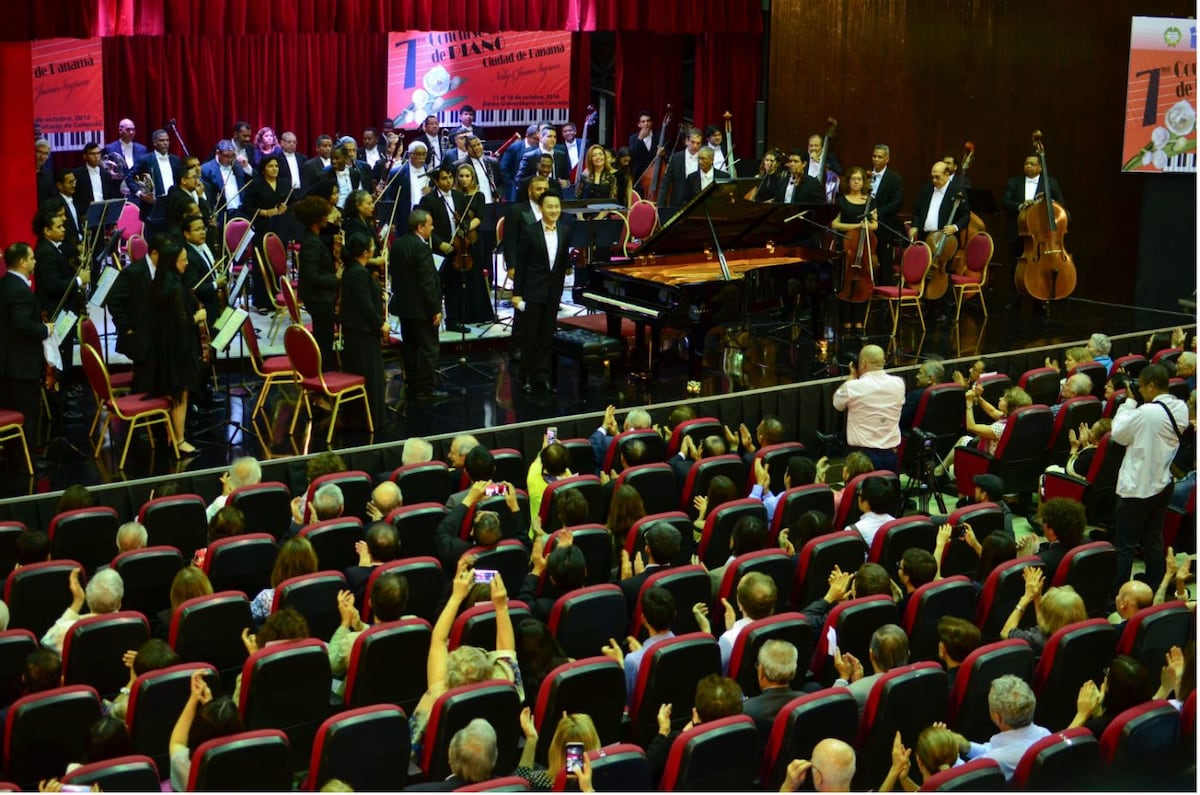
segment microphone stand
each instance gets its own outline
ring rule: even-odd
[[[190,153],[176,125],[176,119],[173,117],[167,121],[167,129],[174,133],[179,142],[181,148],[185,157],[190,157]]]

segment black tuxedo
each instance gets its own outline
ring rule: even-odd
[[[507,199],[512,202],[516,196],[516,191],[519,185],[517,174],[524,155],[532,149],[537,148],[527,146],[526,139],[522,138],[509,146],[504,152],[500,160],[500,168],[505,177],[508,187]]]
[[[440,255],[442,243],[452,243],[453,231],[450,210],[440,191],[435,187],[421,199],[417,206],[429,212],[433,219],[433,230],[432,239],[434,252]],[[465,222],[464,216],[467,206],[467,197],[456,189],[450,191],[450,200],[454,209],[454,221],[456,225]],[[447,263],[443,263],[442,272],[453,268]],[[452,254],[447,257],[447,261],[454,259]]]
[[[529,201],[526,199],[522,201],[511,203],[507,210],[504,223],[504,235],[502,245],[507,269],[511,270],[515,268],[519,257],[519,245],[521,237],[529,226],[536,222],[537,218]]]
[[[554,164],[550,179],[552,181],[569,179],[570,173],[570,165],[565,151],[561,151],[556,148],[552,152],[546,153],[539,147],[528,151],[523,156],[517,172],[517,181],[522,182],[537,174],[540,158],[544,154],[551,154]]]
[[[302,191],[306,192],[324,177],[324,173],[328,167],[320,157],[313,157],[307,159],[301,168]]]
[[[777,187],[776,202],[781,203],[805,204],[818,203],[825,203],[824,184],[814,178],[804,174],[793,190],[790,202],[786,199],[788,187],[791,181],[790,175],[780,180]]]
[[[106,305],[112,315],[117,332],[116,350],[129,358],[135,364],[135,381],[139,383],[141,392],[150,385],[140,383],[139,375],[148,368],[144,367],[153,343],[151,293],[152,277],[148,263],[143,259],[134,262],[120,272],[107,296]]]
[[[397,202],[399,207],[396,211],[396,223],[398,227],[403,227],[411,210],[416,204],[413,200],[410,182],[411,164],[407,163],[401,167],[394,167],[388,176],[388,185],[382,196],[382,200],[393,200]],[[426,180],[420,184],[428,185],[430,181]],[[418,197],[417,202],[421,201]]]
[[[52,316],[58,307],[64,293],[74,286],[74,272],[68,261],[65,242],[62,249],[45,239],[39,237],[35,250],[36,263],[35,274],[36,294],[41,310]],[[66,309],[74,311],[76,307],[70,298],[63,304]]]
[[[150,152],[138,161],[134,171],[135,175],[150,174],[153,178],[155,197],[165,196],[167,192],[162,171],[155,152]],[[168,161],[171,172],[172,185],[174,183],[176,174],[178,174],[182,166],[182,159],[173,154],[168,154]]]
[[[631,153],[631,171],[635,180],[637,180],[653,160],[657,151],[657,139],[654,131],[649,138],[650,144],[649,150],[635,132],[630,136],[628,145]]]
[[[64,221],[65,235],[63,243],[64,249],[69,252],[68,256],[78,253],[81,236],[81,229],[86,223],[86,217],[80,214],[72,198],[69,198],[57,191],[46,201],[58,207],[61,207],[65,215]],[[78,214],[78,222],[75,220]]]
[[[699,169],[686,177],[684,191],[680,205],[685,204],[690,201],[701,192],[701,173]],[[714,168],[712,171],[714,182],[729,179],[729,173]]]
[[[529,199],[529,186],[534,176],[529,176],[520,182],[514,202],[519,203],[526,203]],[[563,198],[563,190],[561,185],[555,180],[550,180],[547,189],[546,193]]]
[[[294,155],[296,161],[298,174],[300,178],[300,183],[294,182],[292,177],[291,170],[284,154],[279,155],[279,162],[280,168],[278,180],[280,184],[286,186],[285,191],[292,191],[292,196],[290,201],[294,201],[297,197],[301,189],[303,180],[304,168],[307,162],[307,158],[302,154],[297,151]]]
[[[686,203],[686,180],[689,175],[686,172],[686,152],[681,150],[676,152],[670,157],[660,192],[666,191],[660,206],[667,207],[678,207]]]
[[[127,166],[127,174],[124,182],[129,186],[130,193],[134,192],[134,187],[130,178],[139,163],[150,151],[145,145],[137,142],[132,142],[132,161],[126,161],[119,137],[105,146],[102,157],[111,153],[117,155]],[[113,180],[119,194],[120,190],[120,180]]]
[[[1002,201],[1007,219],[1007,235],[1010,247],[1010,256],[1015,259],[1021,252],[1019,235],[1017,229],[1017,221],[1020,207],[1025,201],[1025,178],[1024,175],[1007,179]],[[1065,202],[1058,181],[1052,177],[1049,179],[1051,199],[1065,206]],[[1035,196],[1045,192],[1045,180],[1039,175]]]
[[[207,313],[207,323],[211,329],[220,315],[222,308],[219,301],[214,280],[214,274],[209,272],[211,265],[207,263],[201,253],[190,244],[184,242],[184,248],[188,261],[188,265],[182,278],[186,288],[193,289],[197,300]],[[209,251],[216,258],[216,252]]]
[[[40,317],[40,308],[36,297],[24,279],[14,272],[8,272],[0,280],[0,339],[4,340],[0,348],[0,406],[23,413],[26,442],[31,450],[36,442],[41,378],[44,374],[44,356],[42,342],[49,334]]]
[[[221,207],[223,211],[227,208],[225,197],[225,184],[219,162],[215,160],[209,160],[202,164],[200,171],[201,178],[209,204],[213,208]],[[242,190],[249,178],[235,162],[231,167],[231,175],[229,179],[233,179],[237,190],[241,192],[239,210],[245,207],[245,191]]]
[[[403,352],[407,390],[410,395],[423,395],[433,391],[434,373],[438,352],[438,328],[433,319],[442,312],[442,297],[441,286],[429,244],[414,232],[398,237],[389,251],[389,271],[394,291],[390,310],[400,318],[402,335],[404,340]]]
[[[167,193],[166,200],[168,218],[178,218],[183,206],[193,201],[193,197],[178,185],[173,185]],[[212,215],[212,207],[203,189],[198,189],[196,193],[201,216],[207,225]]]
[[[960,230],[966,229],[969,219],[969,207],[964,194],[964,200],[959,204],[956,212],[952,215],[954,208],[954,195],[950,189],[955,186],[949,183],[939,209],[937,220],[939,230],[952,223]],[[912,215],[912,228],[917,230],[917,239],[923,240],[928,233],[924,231],[924,225],[934,193],[934,189],[931,181],[926,181],[922,188]]]
[[[358,169],[355,165],[351,164],[347,166],[352,190],[356,190],[361,188],[365,189],[363,179],[363,172]],[[338,176],[331,165],[321,169],[318,181],[325,180],[331,180],[336,183],[338,182]],[[343,201],[346,196],[339,196]]]
[[[500,165],[499,161],[492,157],[485,156],[479,159],[486,174],[490,175],[491,179],[495,186],[493,193],[493,203],[498,202],[507,196],[507,182]],[[467,157],[459,160],[455,163],[456,169],[463,165],[474,165],[473,158]],[[486,183],[481,182],[481,189]]]
[[[435,169],[439,167],[443,159],[449,154],[452,162],[456,155],[452,154],[455,149],[452,141],[449,148],[450,151],[443,151],[441,147],[441,142],[439,136],[430,136],[423,131],[414,139],[427,145],[428,150],[427,163],[431,169]]]
[[[881,244],[886,239],[891,239],[893,234],[883,227],[888,226],[902,232],[902,226],[899,222],[897,215],[903,202],[903,181],[901,176],[888,166],[884,172],[879,185],[873,194],[875,198],[875,208],[878,212],[880,224],[879,234]]]
[[[101,186],[103,192],[101,196],[94,196],[90,177],[86,164],[75,169],[76,183],[74,198],[75,205],[79,213],[81,224],[86,225],[87,210],[91,203],[102,200],[112,200],[121,198],[119,183],[110,179],[103,169],[99,169]]]
[[[541,384],[550,384],[550,366],[551,344],[566,273],[570,266],[569,249],[570,227],[560,218],[557,225],[557,246],[554,252],[548,251],[543,225],[535,221],[522,230],[519,242],[515,276],[513,282],[513,293],[525,301],[521,323],[523,338],[521,365],[523,380],[528,382],[531,378]]]

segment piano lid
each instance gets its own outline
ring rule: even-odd
[[[811,235],[818,230],[804,220],[810,218],[827,225],[837,214],[836,204],[790,204],[760,203],[748,200],[743,197],[760,182],[757,178],[715,181],[689,202],[672,218],[638,247],[637,256],[698,252],[712,247],[714,228],[722,249],[763,248],[769,241],[779,246]],[[806,213],[805,218],[793,218],[799,213]]]

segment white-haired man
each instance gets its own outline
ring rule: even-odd
[[[120,610],[124,592],[123,581],[115,569],[105,568],[96,572],[88,583],[86,590],[79,584],[83,569],[74,569],[69,576],[69,587],[72,599],[71,603],[56,622],[45,634],[41,640],[41,646],[61,654],[65,635],[80,618],[85,601],[91,614],[98,615],[116,612]]]
[[[262,477],[261,466],[255,458],[246,456],[234,460],[227,471],[221,477],[222,491],[206,509],[206,518],[210,523],[213,518],[225,505],[230,494],[235,490],[244,486],[260,484]]]

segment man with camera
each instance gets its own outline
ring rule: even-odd
[[[861,450],[870,459],[876,468],[894,471],[898,469],[897,449],[900,443],[899,419],[905,398],[905,385],[903,379],[883,372],[885,357],[883,349],[876,345],[865,345],[859,355],[857,365],[850,363],[850,377],[834,392],[833,405],[837,411],[848,410],[847,427],[847,441],[851,449]]]

